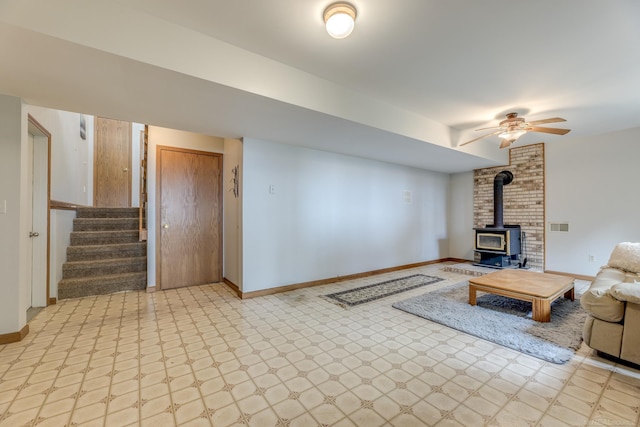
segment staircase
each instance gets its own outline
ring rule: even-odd
[[[78,208],[70,239],[70,245],[67,249],[67,261],[63,265],[63,277],[58,286],[58,300],[130,290],[144,290],[146,286],[146,273],[147,267],[146,242],[139,242],[139,208],[87,208]]]

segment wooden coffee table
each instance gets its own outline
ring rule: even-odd
[[[574,300],[574,279],[570,277],[545,273],[535,272],[519,269],[503,269],[492,273],[469,279],[469,305],[476,305],[476,292],[480,291],[494,294],[525,301],[532,301],[532,319],[540,322],[549,322],[551,318],[551,303],[562,295],[566,298]]]

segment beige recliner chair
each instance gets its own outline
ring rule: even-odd
[[[598,351],[640,365],[640,243],[625,242],[617,245],[611,255],[608,264],[602,267],[588,289],[582,296],[580,301],[582,306],[588,314],[583,331],[583,339],[588,346]]]

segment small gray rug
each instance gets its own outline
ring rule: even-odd
[[[334,293],[322,296],[324,298],[328,300],[344,307],[350,307],[365,303],[427,285],[439,282],[445,279],[419,274],[400,278]]]
[[[492,342],[553,363],[562,364],[570,360],[582,343],[582,329],[587,314],[578,303],[582,289],[575,288],[576,295],[575,302],[561,297],[551,305],[551,322],[541,323],[531,319],[531,303],[500,296],[478,292],[477,306],[468,305],[468,282],[464,281],[437,291],[431,292],[393,304],[393,307]]]
[[[487,267],[479,266],[467,263],[457,263],[459,264],[449,265],[444,267],[442,271],[450,272],[467,275],[476,276],[480,276],[497,271],[497,269]]]

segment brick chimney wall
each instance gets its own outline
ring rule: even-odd
[[[474,227],[483,227],[493,223],[493,185],[494,177],[503,170],[507,170],[513,173],[515,179],[508,185],[504,186],[504,223],[508,225],[520,225],[525,237],[523,244],[522,256],[527,258],[527,265],[531,270],[544,271],[545,235],[545,173],[544,142],[532,145],[510,148],[510,165],[474,170]]]

